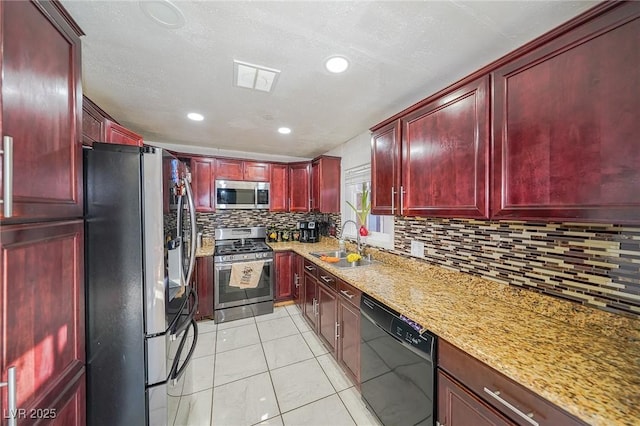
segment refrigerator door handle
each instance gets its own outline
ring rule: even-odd
[[[193,302],[190,310],[185,320],[181,322],[178,321],[183,315],[176,315],[170,326],[169,330],[171,339],[175,341],[175,337],[182,333],[188,327],[190,323],[194,318],[197,311],[198,299],[197,293],[189,286],[186,286],[187,290],[189,294],[185,299],[180,308],[179,312],[183,311],[190,298],[193,298]]]
[[[190,281],[192,276],[195,265],[196,256],[196,250],[197,228],[196,220],[195,207],[193,195],[190,183],[188,178],[185,178],[184,180],[189,211],[191,227],[191,232],[189,248],[190,252],[189,262],[189,266],[186,275],[186,280],[185,285],[190,285]]]
[[[194,333],[192,344],[182,365],[179,366],[180,359],[186,340],[188,333],[185,333],[181,341],[175,356],[169,376],[168,380],[173,386],[181,378],[190,362],[196,347],[198,338],[198,327],[196,322],[192,319],[189,324],[193,327]]]

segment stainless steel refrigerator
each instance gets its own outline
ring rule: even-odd
[[[197,325],[193,319],[197,306],[197,296],[189,284],[195,258],[195,216],[188,176],[183,164],[166,152],[157,148],[96,143],[84,152],[85,216],[85,272],[87,379],[87,425],[167,425],[167,406],[168,394],[188,365],[197,341]],[[178,350],[169,350],[172,345]]]

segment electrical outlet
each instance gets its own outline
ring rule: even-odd
[[[411,255],[417,257],[424,258],[424,243],[419,241],[412,240],[411,243]]]

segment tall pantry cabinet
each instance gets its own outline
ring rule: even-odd
[[[15,384],[10,391],[16,395],[16,412],[8,404],[8,387],[0,387],[0,424],[6,424],[8,415],[15,415],[19,424],[44,423],[58,425],[83,425],[85,421],[83,258],[83,233],[81,111],[82,103],[80,48],[80,30],[58,2],[43,1],[2,1],[0,5],[0,29],[2,86],[0,103],[2,143],[0,185],[2,200],[0,216],[0,381],[7,382],[10,368],[15,366]]]

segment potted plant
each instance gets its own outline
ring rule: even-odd
[[[359,206],[360,206],[360,210],[350,202],[348,200],[347,203],[353,210],[356,214],[359,226],[359,235],[365,237],[369,234],[366,226],[367,215],[368,216],[371,210],[371,205],[369,199],[369,192],[366,188],[365,182],[364,184],[363,182],[361,196]]]

